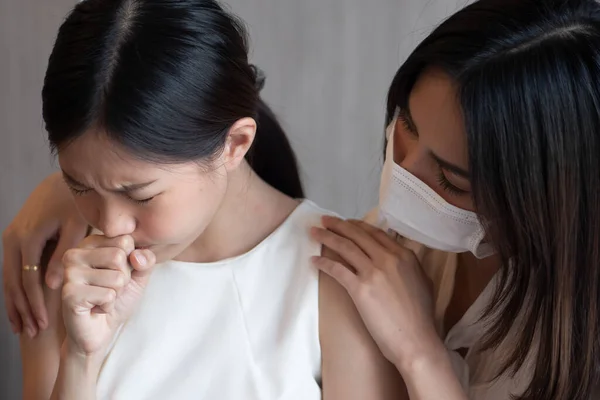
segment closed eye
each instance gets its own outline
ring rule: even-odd
[[[139,200],[138,199],[134,199],[130,197],[129,198],[129,199],[138,204],[144,205],[147,204],[157,196],[153,196],[148,198]]]
[[[470,192],[463,189],[459,188],[450,182],[445,175],[441,166],[438,171],[437,181],[440,186],[444,190],[453,195],[457,196],[461,196],[469,194]]]
[[[74,187],[70,185],[68,185],[69,190],[75,195],[80,196],[85,194],[91,191],[91,189],[79,189]]]
[[[137,204],[143,205],[147,204],[157,196],[153,196],[145,199],[135,199],[124,193],[121,194],[129,200]],[[75,195],[78,196],[82,196],[92,191],[93,190],[88,188],[86,189],[82,189],[71,186],[73,185],[68,185],[69,190]]]

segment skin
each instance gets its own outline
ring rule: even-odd
[[[423,273],[414,254],[387,236],[384,232],[359,221],[344,221],[333,218],[323,218],[324,228],[313,228],[313,237],[340,255],[341,260],[334,257],[316,257],[314,262],[320,269],[334,278],[348,291],[369,331],[383,353],[397,368],[407,386],[410,399],[466,399],[466,395],[455,376],[442,340],[435,331],[430,283]],[[403,110],[394,127],[394,161],[424,182],[451,204],[466,210],[474,211],[468,168],[468,151],[464,126],[453,83],[443,71],[433,69],[427,71],[419,78],[410,95],[408,110]],[[469,253],[460,254],[454,293],[444,319],[446,332],[458,321],[487,285],[500,266],[498,256],[492,256],[480,261]]]
[[[231,127],[223,152],[210,163],[154,164],[135,158],[100,132],[87,132],[59,152],[59,163],[79,213],[85,222],[104,234],[90,235],[64,253],[62,263],[64,270],[61,290],[43,289],[43,300],[47,308],[48,327],[33,337],[21,335],[24,383],[24,399],[94,399],[97,379],[107,348],[119,325],[133,313],[142,296],[156,262],[172,259],[193,262],[211,262],[243,254],[257,245],[284,221],[299,203],[271,187],[254,174],[244,158],[254,139],[256,122],[245,117]],[[382,356],[345,291],[330,276],[324,275],[319,284],[320,337],[322,346],[324,399],[397,399],[404,389],[395,372],[395,367]],[[37,275],[41,283],[40,272],[28,272]]]
[[[61,286],[64,270],[61,259],[65,251],[76,246],[85,236],[88,226],[77,210],[73,198],[59,172],[46,177],[31,194],[16,217],[3,233],[3,247],[4,251],[3,268],[3,278],[5,301],[9,320],[14,333],[23,333],[31,338],[46,329],[52,316],[48,314],[44,298],[44,289],[56,290]],[[22,265],[43,265],[46,269],[45,273],[30,274],[22,270]],[[45,261],[41,264],[41,253],[47,245],[56,244],[55,249]]]

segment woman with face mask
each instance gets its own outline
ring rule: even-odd
[[[317,266],[337,280],[355,302],[342,302],[347,309],[355,307],[384,355],[395,365],[412,399],[508,399],[512,394],[523,399],[591,399],[598,383],[599,357],[600,245],[600,135],[600,7],[594,0],[480,0],[447,19],[415,49],[394,77],[388,96],[385,162],[381,179],[380,206],[364,222],[325,217],[322,228],[314,227],[313,236],[333,251],[313,259]],[[76,234],[77,218],[60,197],[61,187],[50,187],[51,177],[35,193],[46,202],[42,212],[29,201],[5,235],[5,248],[38,254],[48,238],[61,227],[58,257]],[[335,339],[349,349],[360,342],[352,332],[339,331]],[[60,281],[60,268],[51,269],[47,282]],[[32,302],[32,310],[44,310],[43,301]],[[6,272],[10,287],[21,286]],[[20,270],[20,265],[7,264],[10,270]],[[30,317],[13,310],[12,315]]]
[[[388,95],[385,163],[381,179],[379,207],[364,223],[324,217],[325,229],[314,228],[314,237],[340,256],[316,257],[315,263],[347,289],[373,337],[386,357],[397,366],[412,399],[459,399],[503,400],[511,398],[545,400],[597,399],[600,370],[600,133],[600,4],[593,0],[481,0],[460,11],[441,24],[411,54],[395,76]]]

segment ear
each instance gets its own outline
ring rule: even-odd
[[[223,160],[227,170],[234,170],[240,165],[251,146],[254,140],[257,128],[257,122],[252,118],[246,117],[235,122],[230,129],[227,137],[223,154],[222,153]]]

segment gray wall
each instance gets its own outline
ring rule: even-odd
[[[267,73],[267,83],[263,94],[279,116],[297,151],[309,197],[325,207],[350,217],[359,216],[375,204],[381,159],[384,109],[386,90],[399,63],[434,24],[467,2],[459,0],[229,0],[232,10],[247,21],[252,39],[252,60]],[[0,178],[0,230],[4,230],[36,183],[54,168],[45,143],[40,107],[40,91],[47,59],[58,25],[75,0],[0,0]],[[0,399],[18,399],[20,391],[20,370],[17,340],[10,332],[3,306],[0,302]]]

